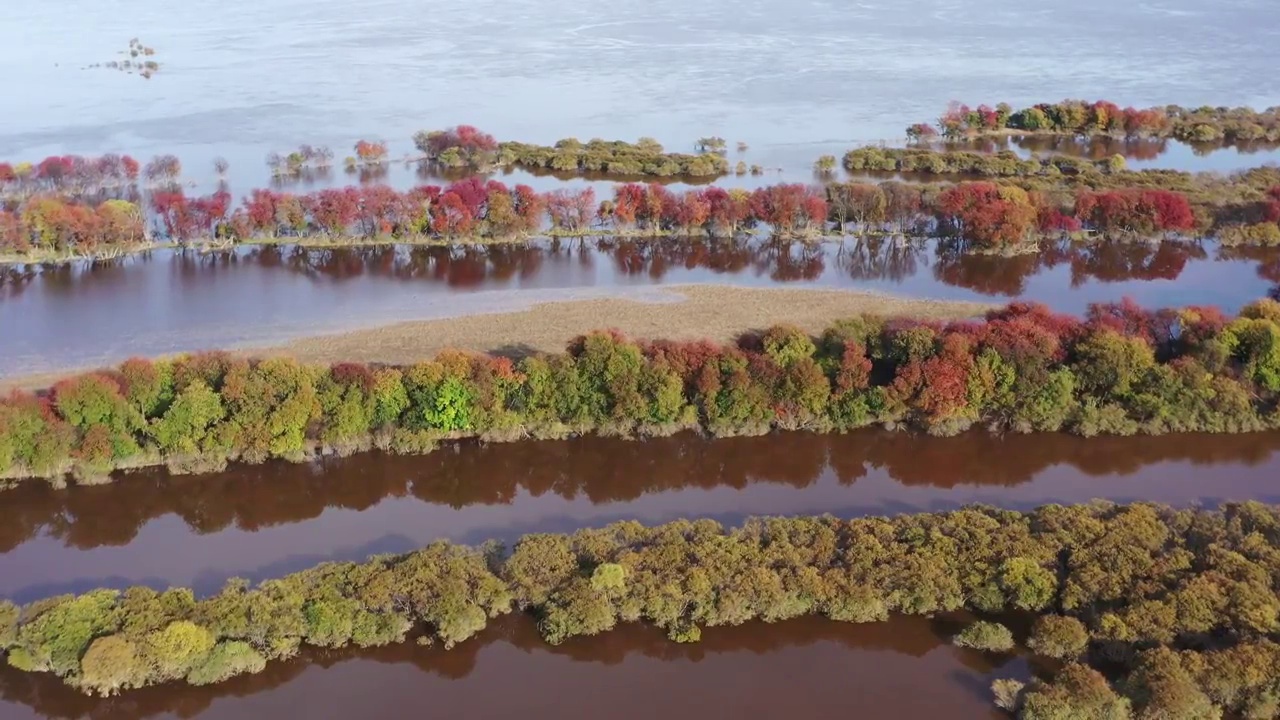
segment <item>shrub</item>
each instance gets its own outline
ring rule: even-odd
[[[1129,700],[1118,696],[1098,671],[1083,665],[1068,664],[1048,683],[1033,683],[1024,694],[1021,715],[1022,720],[1075,720],[1081,718],[1101,720],[1126,720],[1132,716]]]
[[[202,662],[189,672],[186,679],[192,685],[206,685],[218,683],[240,674],[253,674],[263,671],[267,660],[248,643],[233,640],[219,642]]]
[[[1027,644],[1030,649],[1039,654],[1058,659],[1068,660],[1080,657],[1087,648],[1089,637],[1087,629],[1081,621],[1073,617],[1057,615],[1045,615],[1038,618],[1034,624]]]
[[[84,688],[104,696],[116,694],[121,690],[141,684],[147,675],[134,643],[115,634],[94,639],[81,660],[81,673],[79,683]]]
[[[983,621],[978,621],[964,628],[954,639],[954,643],[959,646],[990,652],[1006,652],[1014,648],[1015,642],[1011,632],[1008,628],[998,623]]]

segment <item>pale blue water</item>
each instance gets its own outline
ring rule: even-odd
[[[503,138],[548,142],[567,135],[633,139],[647,134],[678,150],[709,133],[751,144],[746,161],[785,169],[792,180],[802,180],[818,154],[839,153],[854,143],[898,138],[907,123],[935,117],[948,101],[1029,103],[1066,97],[1107,98],[1123,104],[1221,104],[1265,107],[1280,101],[1280,6],[1272,0],[1164,0],[1157,2],[1022,0],[878,0],[874,2],[757,0],[550,3],[520,0],[338,2],[334,0],[63,0],[7,4],[0,28],[0,72],[6,79],[0,135],[0,158],[33,158],[56,152],[178,153],[195,180],[208,181],[214,156],[229,158],[236,189],[263,184],[265,153],[306,143],[331,145],[341,158],[359,137],[387,140],[395,157],[411,150],[414,131],[471,122]],[[85,65],[112,60],[134,35],[156,49],[161,71],[150,80]]]

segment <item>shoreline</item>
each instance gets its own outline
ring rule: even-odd
[[[978,316],[1000,304],[907,297],[869,291],[796,288],[754,288],[734,285],[690,284],[659,287],[641,297],[571,298],[547,300],[496,312],[482,311],[439,318],[396,321],[335,332],[309,334],[270,345],[230,348],[239,357],[290,356],[307,363],[357,362],[395,364],[414,363],[445,349],[517,355],[561,351],[570,340],[592,330],[613,328],[637,339],[707,340],[729,341],[746,332],[778,324],[794,324],[808,331],[818,331],[834,320],[867,312],[891,316],[949,320]],[[65,377],[99,369],[103,363],[0,376],[0,392],[42,389]]]

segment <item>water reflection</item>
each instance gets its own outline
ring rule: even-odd
[[[253,246],[213,253],[158,251],[92,263],[10,266],[0,269],[0,297],[16,297],[37,283],[49,294],[74,293],[78,284],[110,283],[113,276],[153,274],[169,269],[180,282],[200,283],[204,276],[233,268],[280,271],[318,281],[343,282],[363,278],[433,282],[460,289],[488,289],[515,280],[532,281],[535,287],[553,287],[567,280],[557,272],[570,266],[593,271],[592,281],[619,284],[634,278],[683,283],[718,276],[748,275],[781,283],[826,280],[828,284],[851,285],[848,281],[895,282],[930,280],[938,285],[971,289],[989,297],[1026,298],[1029,280],[1062,268],[1069,290],[1090,284],[1177,279],[1205,264],[1236,264],[1240,275],[1252,274],[1267,281],[1280,282],[1280,247],[1223,247],[1212,241],[1118,242],[1075,243],[1064,240],[1043,240],[1037,252],[1009,256],[972,253],[958,243],[941,240],[913,240],[900,237],[848,237],[843,242],[812,243],[743,238],[731,239],[621,238],[537,240],[523,243],[485,245],[312,248],[293,246]],[[1055,303],[1054,297],[1034,297],[1040,301]],[[1184,287],[1193,296],[1198,287]]]
[[[24,599],[98,586],[194,584],[200,592],[212,592],[233,574],[260,580],[332,559],[359,560],[372,553],[405,551],[442,537],[469,543],[539,531],[566,531],[626,518],[658,523],[685,516],[713,517],[732,524],[754,514],[836,513],[844,516],[946,509],[977,501],[1024,509],[1048,502],[1081,502],[1096,498],[1157,500],[1181,505],[1225,499],[1276,499],[1272,479],[1280,469],[1280,434],[1085,439],[1058,434],[1003,438],[977,432],[954,438],[932,438],[865,430],[850,435],[777,434],[763,437],[711,440],[690,434],[641,442],[598,438],[485,445],[471,443],[449,446],[422,458],[367,454],[309,464],[269,463],[209,475],[171,477],[159,469],[132,473],[110,485],[56,490],[36,481],[0,494],[0,595]]]
[[[1026,662],[1010,656],[987,655],[950,646],[948,639],[963,621],[959,616],[934,619],[895,617],[890,622],[854,625],[811,618],[775,623],[705,629],[701,643],[680,646],[650,628],[626,625],[604,634],[550,647],[538,637],[533,621],[515,616],[494,622],[479,636],[448,651],[409,643],[371,650],[305,651],[293,661],[269,664],[264,672],[208,687],[168,686],[146,688],[108,699],[86,697],[67,688],[53,676],[0,668],[0,714],[7,718],[92,718],[96,720],[129,720],[160,715],[207,719],[280,716],[402,718],[408,708],[467,717],[589,717],[690,719],[704,717],[822,717],[846,708],[856,690],[858,717],[913,720],[929,718],[998,718],[986,691],[993,677],[1028,677]]]
[[[1280,143],[1257,141],[1229,144],[1221,142],[1186,143],[1164,138],[1123,138],[1104,136],[1085,137],[1046,134],[1042,135],[1001,135],[935,143],[942,149],[992,153],[1010,150],[1022,157],[1057,154],[1097,161],[1120,155],[1126,159],[1126,165],[1133,169],[1171,169],[1189,171],[1213,171],[1226,172],[1250,168],[1280,160]]]
[[[116,362],[127,356],[281,341],[294,337],[414,319],[503,310],[584,293],[616,295],[648,286],[718,282],[757,287],[788,285],[879,291],[940,299],[1000,301],[1015,298],[1043,302],[1060,311],[1081,313],[1088,304],[1130,297],[1149,306],[1215,304],[1230,312],[1266,294],[1280,279],[1280,248],[1222,248],[1212,242],[1096,243],[1044,242],[1038,252],[1010,257],[974,254],[945,241],[911,241],[901,238],[855,238],[819,244],[748,239],[729,240],[608,238],[444,247],[399,246],[323,249],[271,246],[208,254],[162,251],[94,264],[0,268],[0,328],[6,341],[0,349],[0,375]]]

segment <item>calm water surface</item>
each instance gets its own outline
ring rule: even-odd
[[[711,517],[734,525],[753,515],[833,513],[844,517],[939,510],[976,502],[1014,508],[1106,498],[1119,501],[1152,500],[1184,506],[1247,499],[1280,501],[1280,434],[1085,439],[1053,434],[999,438],[981,432],[943,439],[868,431],[846,435],[776,434],[763,437],[710,440],[687,434],[641,442],[599,438],[448,447],[421,458],[367,454],[310,464],[267,463],[205,476],[171,477],[159,470],[130,474],[113,485],[55,490],[37,481],[0,494],[0,596],[24,600],[98,587],[193,585],[201,593],[216,592],[229,577],[270,578],[329,560],[362,560],[370,554],[406,551],[442,538],[475,545],[489,539],[513,540],[528,532],[569,531],[628,518],[654,524],[685,517]]]
[[[398,719],[423,715],[474,718],[543,717],[695,720],[708,717],[781,718],[845,715],[872,720],[1000,719],[990,700],[988,687],[995,677],[1030,677],[1026,661],[1014,657],[983,654],[949,645],[962,619],[897,618],[885,623],[855,625],[812,619],[705,629],[700,644],[678,645],[652,629],[626,625],[597,637],[576,639],[554,648],[543,642],[529,619],[508,618],[494,622],[482,634],[448,651],[408,644],[369,651],[305,652],[293,661],[269,664],[263,673],[204,688],[165,686],[134,691],[115,699],[88,698],[68,689],[52,677],[0,668],[0,717],[13,720],[44,717],[125,720],[144,717],[222,719],[297,717]]]
[[[674,301],[678,296],[660,292],[664,285],[695,283],[852,289],[957,300],[1002,301],[1019,298],[1043,302],[1058,310],[1080,314],[1091,303],[1133,298],[1151,307],[1209,303],[1231,311],[1266,294],[1280,279],[1280,249],[1223,249],[1211,243],[1046,244],[1039,254],[1003,257],[964,254],[944,244],[849,240],[820,245],[758,241],[616,240],[441,248],[380,248],[319,250],[268,248],[213,255],[164,251],[105,264],[0,270],[0,376],[116,362],[131,355],[279,343],[288,338],[405,320],[517,309],[539,301],[608,295]]]
[[[1158,0],[1140,3],[986,0],[979,9],[961,0],[826,0],[683,3],[667,0],[630,5],[595,1],[552,6],[538,0],[417,3],[406,0],[371,0],[357,10],[338,0],[137,0],[127,3],[63,0],[57,3],[13,3],[0,30],[0,69],[8,79],[0,157],[31,158],[57,152],[172,152],[183,158],[190,177],[207,180],[214,156],[229,158],[236,187],[262,183],[264,155],[306,143],[331,145],[341,158],[358,138],[389,140],[394,157],[410,150],[412,133],[469,121],[501,137],[548,143],[566,135],[633,139],[647,134],[678,150],[711,133],[752,145],[746,160],[802,175],[820,153],[838,154],[855,143],[900,137],[906,124],[936,117],[953,98],[972,103],[1007,101],[1017,106],[1069,97],[1110,98],[1124,105],[1274,105],[1280,103],[1280,78],[1264,70],[1280,65],[1277,15],[1272,0]],[[150,80],[88,65],[110,61],[135,36],[156,49],[161,71]]]

